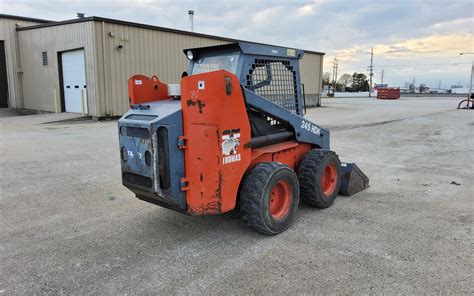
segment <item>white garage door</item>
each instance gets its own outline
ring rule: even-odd
[[[81,90],[83,90],[84,98],[84,112],[88,113],[86,89],[86,82],[85,67],[84,50],[75,50],[62,53],[61,55],[62,59],[62,66],[63,84],[65,104],[65,108],[66,112],[82,113],[82,109]]]

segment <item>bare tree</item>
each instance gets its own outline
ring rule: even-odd
[[[426,84],[423,83],[419,85],[419,92],[422,93],[426,91],[427,89]]]
[[[338,81],[339,85],[340,83],[343,87],[343,90],[348,87],[352,84],[352,76],[349,74],[342,74]]]
[[[328,85],[332,84],[330,82],[330,73],[328,72],[324,72],[322,78],[322,84],[324,85]]]

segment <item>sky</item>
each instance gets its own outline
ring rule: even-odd
[[[367,74],[370,63],[370,49],[374,47],[374,82],[380,83],[383,69],[385,82],[392,86],[404,86],[405,82],[423,83],[431,87],[449,87],[455,84],[468,85],[474,55],[458,55],[462,52],[474,52],[474,1],[466,0],[398,0],[388,1],[384,0],[280,1],[261,0],[243,1],[176,0],[172,1],[146,0],[111,1],[97,0],[0,0],[0,13],[56,20],[75,19],[75,12],[82,12],[89,16],[100,16],[184,30],[190,30],[187,11],[191,9],[195,11],[193,31],[202,33],[322,52],[326,53],[324,60],[324,72],[332,72],[333,58],[339,59],[338,75],[357,72]]]

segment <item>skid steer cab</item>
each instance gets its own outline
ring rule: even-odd
[[[301,85],[299,62],[303,55],[302,50],[244,43],[236,43],[226,45],[183,50],[190,62],[188,72],[183,75],[180,84],[167,84],[160,81],[158,77],[132,76],[128,82],[130,109],[118,122],[122,169],[122,183],[142,200],[191,215],[203,215],[220,214],[239,208],[247,225],[260,232],[271,235],[279,233],[288,228],[295,217],[300,199],[312,206],[322,208],[331,206],[339,192],[348,196],[368,187],[368,179],[355,164],[341,164],[337,155],[330,148],[330,136],[329,131],[303,117],[305,108],[304,96]]]

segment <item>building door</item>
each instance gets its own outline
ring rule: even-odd
[[[5,46],[4,41],[0,41],[0,108],[7,108],[8,106],[8,89],[7,72],[6,65]]]
[[[84,49],[70,51],[61,53],[61,57],[64,101],[66,112],[81,113],[83,109],[87,115],[88,111],[86,88],[85,62],[84,53]],[[82,100],[81,94],[82,92],[84,100]]]

